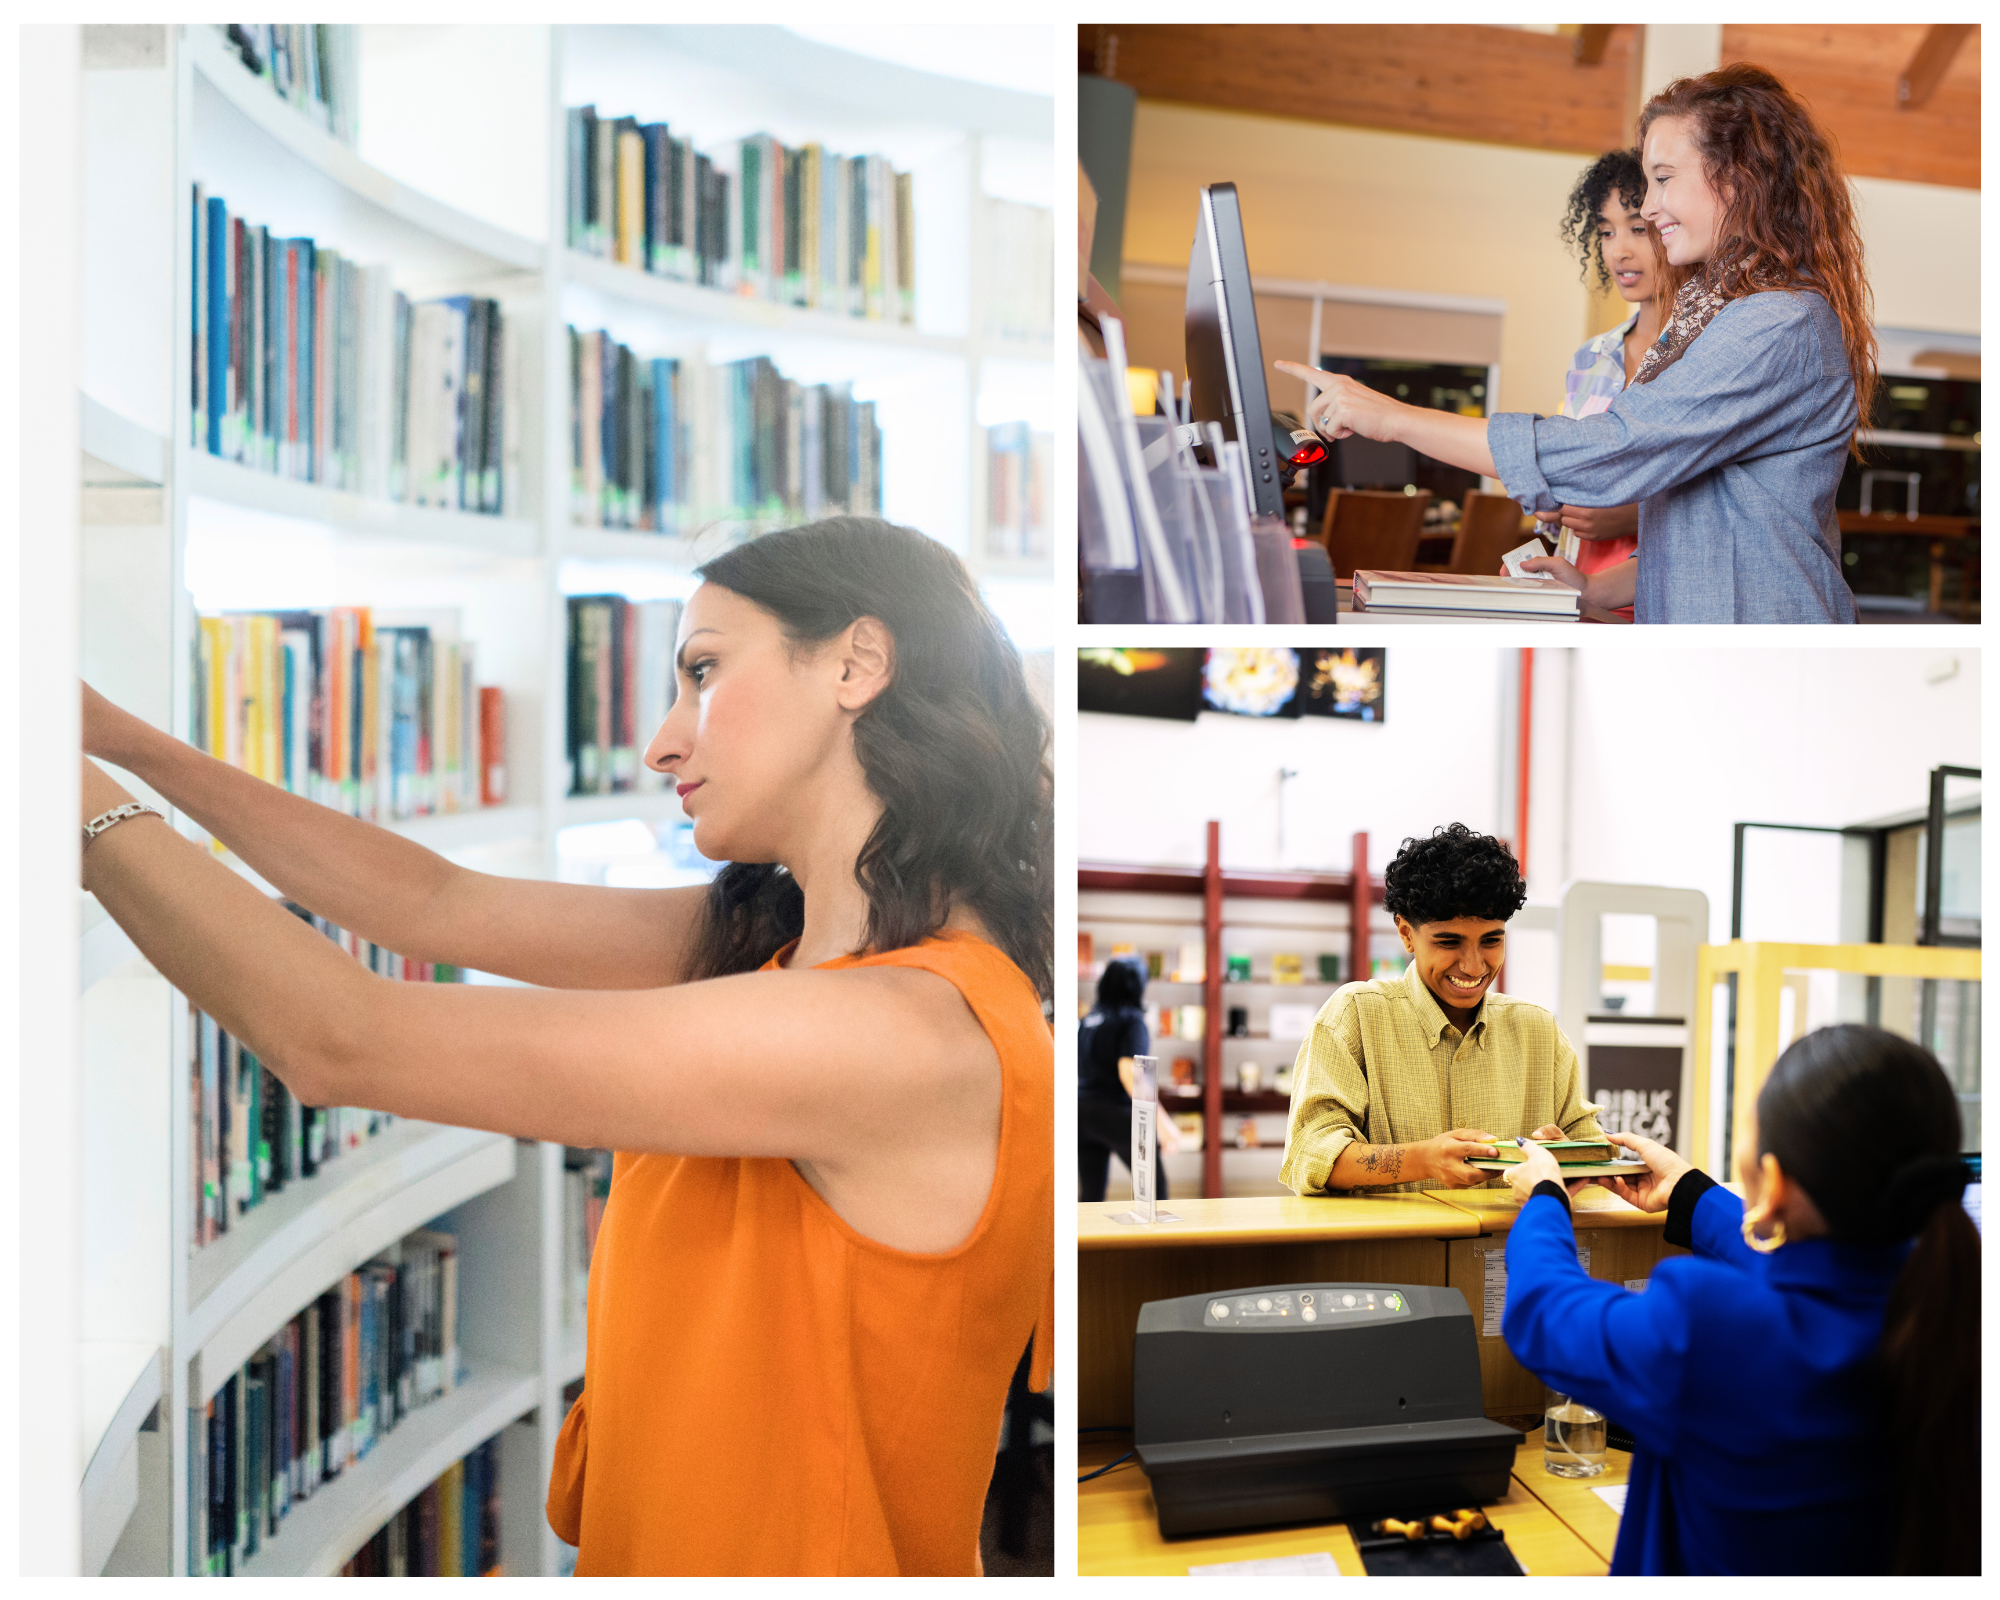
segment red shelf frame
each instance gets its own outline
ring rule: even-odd
[[[1330,901],[1348,904],[1350,913],[1348,982],[1365,978],[1369,971],[1369,924],[1373,905],[1384,889],[1381,880],[1368,875],[1368,833],[1352,835],[1352,869],[1345,873],[1228,871],[1221,866],[1220,822],[1212,819],[1207,824],[1205,864],[1199,868],[1078,865],[1079,890],[1202,896],[1205,945],[1204,994],[1205,1013],[1203,1115],[1203,1197],[1220,1196],[1222,1186],[1220,1131],[1226,1107],[1221,1072],[1223,1021],[1222,991],[1224,979],[1222,904],[1224,898]],[[1231,1091],[1230,1102],[1246,1098]]]

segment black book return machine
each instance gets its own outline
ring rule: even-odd
[[[1138,1461],[1149,1477],[1163,1538],[1281,1523],[1334,1521],[1372,1514],[1406,1514],[1411,1508],[1488,1503],[1505,1497],[1520,1433],[1483,1415],[1476,1337],[1470,1309],[1456,1289],[1372,1283],[1310,1283],[1256,1288],[1152,1302],[1142,1305],[1134,1341],[1134,1444]]]

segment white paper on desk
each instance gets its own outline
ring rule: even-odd
[[[1341,1574],[1330,1552],[1312,1552],[1292,1556],[1193,1566],[1188,1569],[1188,1576],[1209,1578],[1230,1577],[1337,1577]]]
[[[1501,1337],[1507,1277],[1504,1247],[1487,1248],[1484,1256],[1482,1322],[1482,1337]],[[1578,1260],[1587,1276],[1590,1270],[1590,1247],[1579,1245],[1577,1249]]]
[[[1614,1512],[1622,1517],[1625,1509],[1628,1484],[1603,1487],[1594,1487],[1592,1491],[1609,1505]]]

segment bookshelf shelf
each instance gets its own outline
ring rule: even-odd
[[[409,544],[446,546],[493,556],[526,557],[539,553],[538,526],[529,519],[493,516],[383,501],[259,471],[200,450],[189,450],[182,464],[190,496],[239,509],[333,528],[341,540],[388,540]]]
[[[558,1383],[565,1386],[582,1378],[584,1374],[586,1361],[586,1347],[582,1334],[579,1330],[574,1336],[574,1342],[565,1344],[559,1357],[556,1374]]]
[[[139,1496],[136,1454],[139,1430],[162,1399],[162,1352],[160,1346],[146,1342],[85,1340],[80,1351],[83,1402],[82,1459],[86,1463],[82,1481],[83,1544],[86,1570],[100,1570],[137,1506]]]
[[[657,564],[676,571],[690,572],[701,560],[720,552],[693,539],[640,531],[612,529],[569,523],[563,529],[563,555],[586,561]]]
[[[196,1252],[188,1266],[188,1312],[177,1343],[198,1363],[190,1404],[204,1404],[269,1335],[330,1285],[397,1240],[465,1200],[507,1182],[515,1174],[515,1141],[495,1133],[409,1121],[332,1160],[317,1176],[296,1182],[238,1219],[227,1234]]]
[[[656,792],[623,792],[603,795],[567,796],[560,802],[558,827],[567,827],[590,823],[620,821],[630,818],[651,821],[680,817],[682,813],[677,794],[671,790]]]
[[[160,486],[166,483],[170,445],[165,439],[85,394],[80,395],[80,428],[84,487]]]
[[[339,248],[394,257],[416,275],[484,276],[533,272],[541,266],[542,246],[418,192],[380,171],[273,93],[269,85],[252,76],[222,38],[210,28],[192,25],[182,31],[182,45],[195,71],[196,178],[212,183],[238,211],[287,230],[322,233]]]
[[[490,807],[409,819],[384,824],[389,830],[438,853],[448,855],[461,850],[535,837],[541,826],[541,810],[537,806],[515,805]]]
[[[560,253],[565,281],[611,299],[637,305],[705,327],[720,322],[778,337],[770,352],[782,365],[788,348],[828,341],[877,345],[938,356],[961,356],[967,341],[926,333],[908,325],[837,315],[808,308],[786,305],[678,281],[567,248]]]
[[[448,1466],[537,1404],[537,1374],[496,1365],[476,1367],[453,1391],[412,1412],[378,1440],[367,1456],[288,1511],[277,1535],[244,1565],[243,1577],[333,1576],[376,1531]]]

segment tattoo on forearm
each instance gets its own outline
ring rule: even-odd
[[[1404,1146],[1354,1146],[1358,1151],[1357,1160],[1360,1167],[1372,1175],[1379,1176],[1384,1183],[1393,1183],[1399,1181],[1404,1154]]]

